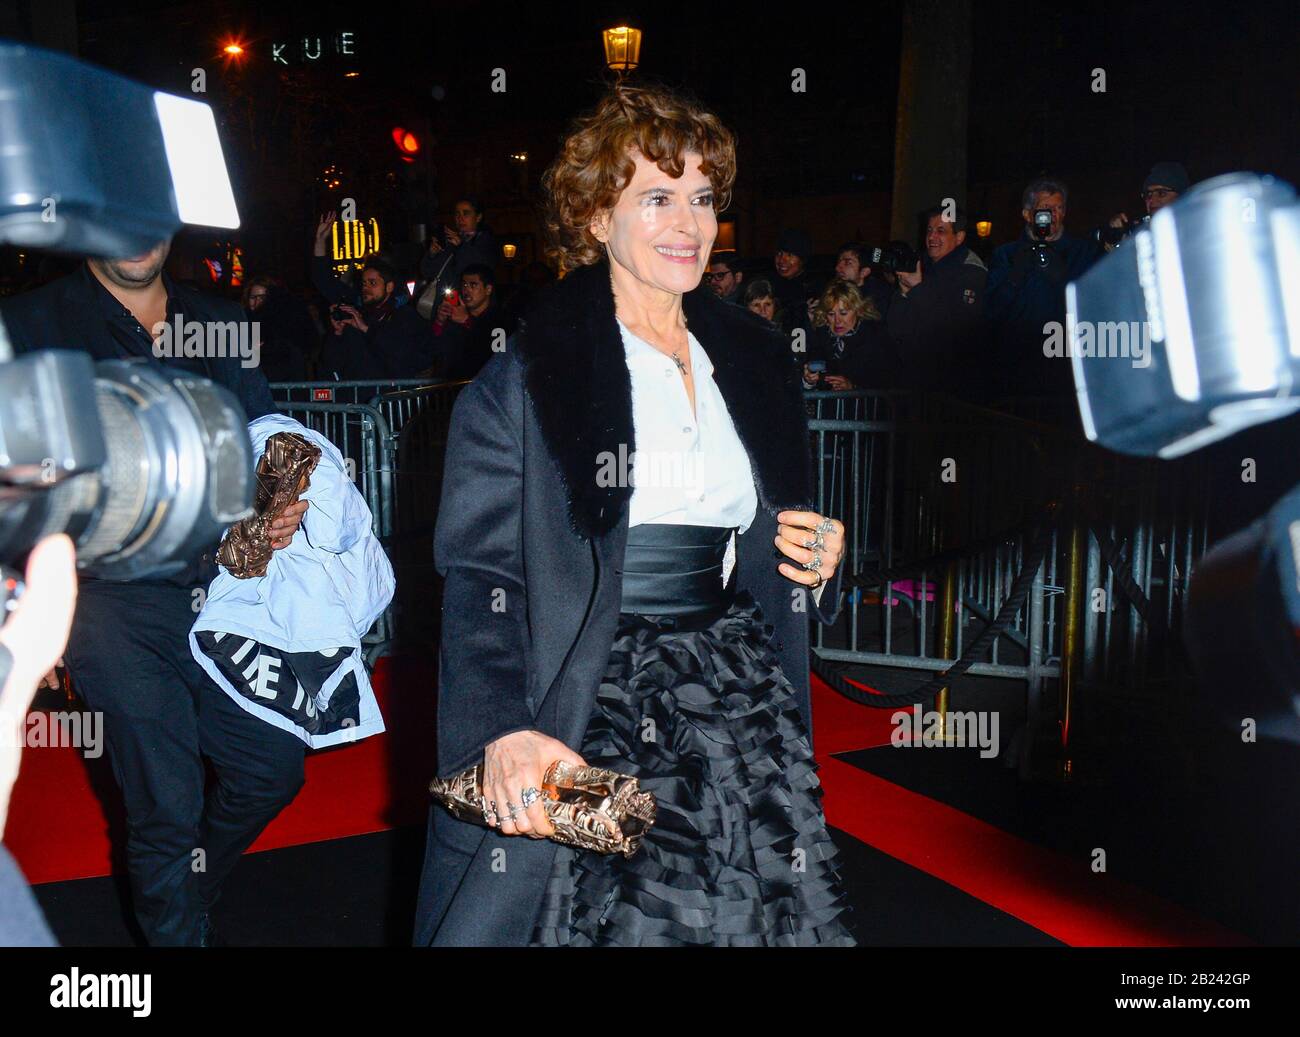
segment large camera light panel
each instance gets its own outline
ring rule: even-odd
[[[202,102],[159,92],[61,54],[7,42],[0,44],[0,241],[33,247],[104,256],[136,256],[173,234],[185,223],[237,228],[239,220],[211,109]]]
[[[1293,187],[1273,178],[1241,173],[1214,178],[1194,187],[1067,288],[1067,335],[1083,426],[1088,439],[1127,453],[1175,457],[1259,423],[1300,410],[1300,210]],[[1126,341],[1130,347],[1123,354],[1115,345]]]

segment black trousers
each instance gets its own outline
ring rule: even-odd
[[[199,942],[201,916],[216,903],[223,880],[266,825],[294,798],[304,781],[305,743],[244,711],[210,680],[191,655],[187,635],[197,612],[191,589],[157,584],[114,584],[83,580],[65,659],[76,689],[92,710],[102,713],[110,763],[124,798],[127,815],[127,858],[137,918],[151,946],[196,946]],[[204,756],[211,761],[217,778],[212,788],[205,792]]]

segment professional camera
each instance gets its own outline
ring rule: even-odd
[[[228,525],[251,514],[253,463],[245,415],[231,392],[203,378],[142,360],[95,363],[72,342],[14,359],[8,336],[0,322],[0,563],[14,564],[44,536],[65,531],[77,545],[79,567],[100,578],[121,580],[175,573],[187,567],[205,544],[214,544]],[[0,42],[0,110],[5,146],[0,152],[0,242],[104,256],[137,256],[174,234],[183,223],[237,228],[239,221],[211,109],[204,103],[154,91],[60,54]]]
[[[895,274],[901,271],[909,273],[915,270],[920,261],[919,256],[906,241],[893,241],[883,248],[872,248],[867,251],[866,265],[873,268],[881,268]]]
[[[1126,218],[1127,222],[1123,226],[1115,227],[1108,224],[1098,228],[1093,233],[1093,239],[1100,245],[1107,248],[1111,248],[1117,245],[1149,221],[1150,216],[1144,216],[1139,218]]]
[[[1033,211],[1031,227],[1033,236],[1040,241],[1045,241],[1051,236],[1054,213],[1051,209],[1040,208]]]
[[[1053,216],[1052,209],[1040,208],[1033,211],[1030,229],[1034,242],[1029,248],[1038,267],[1043,268],[1050,266],[1053,260],[1053,255],[1046,242],[1052,232]]]
[[[1153,215],[1111,253],[1066,287],[1067,333],[1083,428],[1088,438],[1110,448],[1135,454],[1177,458],[1248,427],[1300,411],[1300,209],[1293,186],[1270,177],[1238,172],[1202,182]],[[1184,644],[1204,683],[1224,705],[1221,719],[1236,726],[1244,715],[1257,718],[1259,734],[1300,743],[1300,523],[1300,490],[1292,489],[1260,522],[1212,547],[1198,563],[1191,582],[1184,625]],[[1148,342],[1142,362],[1132,362],[1098,343],[1103,332],[1113,345],[1119,330]]]

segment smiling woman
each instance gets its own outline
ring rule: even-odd
[[[808,731],[808,613],[829,624],[838,610],[844,525],[812,510],[808,430],[786,339],[749,313],[722,301],[700,283],[735,176],[734,138],[712,113],[666,89],[619,85],[577,122],[545,178],[552,254],[569,273],[530,308],[512,348],[494,356],[455,403],[435,543],[435,562],[445,578],[438,714],[438,773],[449,776],[480,762],[485,830],[437,811],[432,819],[416,939],[433,944],[630,945],[852,945]],[[544,772],[556,760],[633,775],[658,803],[658,819],[631,858],[557,846],[541,793]]]
[[[736,173],[734,135],[711,113],[669,91],[618,84],[590,111],[576,120],[557,158],[543,176],[542,187],[548,202],[544,222],[550,242],[549,254],[564,271],[597,262],[602,256],[602,243],[593,229],[593,221],[623,200],[628,207],[642,202],[651,207],[662,207],[670,196],[689,193],[693,198],[708,190],[708,200],[695,202],[715,214],[728,208]],[[687,170],[689,156],[695,158],[696,174],[686,186],[679,180]],[[701,275],[709,253],[694,258]],[[658,178],[640,169],[643,162],[658,170]],[[642,184],[633,186],[639,172]],[[716,215],[711,239],[716,236]]]

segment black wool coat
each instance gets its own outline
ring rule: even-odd
[[[576,270],[541,294],[505,351],[494,355],[454,404],[435,540],[436,567],[445,578],[438,690],[437,774],[450,775],[481,761],[485,744],[513,731],[535,729],[580,748],[616,633],[631,486],[603,486],[596,479],[602,453],[635,452],[631,388],[606,262]],[[759,503],[754,522],[737,540],[735,580],[758,601],[809,728],[809,613],[830,624],[838,611],[840,572],[826,586],[818,606],[804,588],[778,573],[777,512],[813,508],[809,436],[799,385],[785,338],[752,313],[723,302],[705,287],[683,296],[688,325],[715,364],[713,375],[750,459]],[[526,945],[530,939],[558,844],[460,822],[435,805],[432,811],[414,935],[417,945]]]

